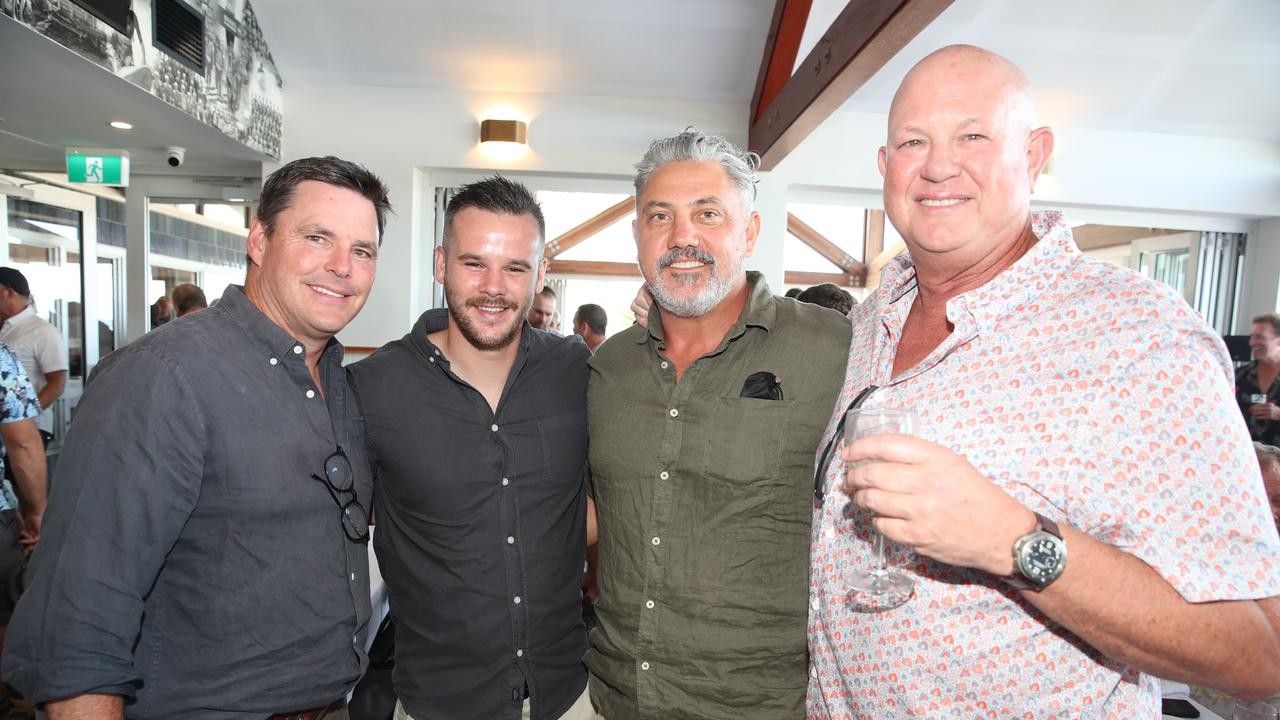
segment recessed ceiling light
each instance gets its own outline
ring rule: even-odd
[[[112,121],[108,124],[113,128],[121,130],[130,130],[134,127],[131,123],[124,121]]]

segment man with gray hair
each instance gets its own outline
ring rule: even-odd
[[[587,657],[593,698],[603,718],[783,719],[803,717],[806,682],[807,564],[815,450],[841,381],[850,334],[849,322],[828,310],[773,296],[759,273],[743,270],[759,236],[761,219],[753,207],[758,158],[719,137],[691,130],[653,143],[637,167],[635,237],[640,268],[654,300],[645,326],[630,327],[599,348],[592,360],[588,397],[590,487],[599,517],[598,622]]]

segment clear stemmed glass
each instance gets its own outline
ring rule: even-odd
[[[879,612],[896,608],[909,600],[913,593],[914,583],[906,574],[889,569],[884,548],[884,537],[875,532],[877,545],[876,566],[871,570],[855,570],[849,578],[847,600],[853,609],[860,612]],[[848,410],[845,421],[845,443],[849,444],[858,439],[881,434],[913,434],[918,426],[918,417],[914,410],[890,407],[862,408]],[[849,472],[862,463],[875,461],[865,461],[847,466]]]
[[[1242,701],[1234,707],[1232,715],[1232,720],[1276,720],[1280,714],[1274,706],[1264,702],[1259,702],[1245,703]]]

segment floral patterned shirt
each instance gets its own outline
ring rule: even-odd
[[[917,408],[922,436],[963,454],[978,470],[1025,506],[1144,560],[1190,602],[1280,596],[1280,547],[1246,428],[1232,397],[1233,378],[1223,342],[1170,288],[1080,254],[1059,212],[1036,212],[1032,218],[1037,244],[997,278],[947,302],[953,334],[913,369],[891,378],[895,348],[917,288],[910,257],[899,258],[887,269],[878,290],[851,313],[853,336],[845,384],[823,442],[831,441],[842,411],[866,385],[881,385],[865,404]],[[902,607],[877,614],[856,614],[843,601],[850,570],[871,567],[875,543],[865,511],[852,510],[839,482],[846,468],[836,452],[826,475],[827,499],[814,510],[811,577],[809,718],[1099,718],[1128,720],[1159,717],[1158,681],[1097,652],[1041,614],[1000,578],[933,561],[887,544],[890,561],[914,577],[916,595]]]
[[[38,416],[40,412],[36,392],[17,357],[8,346],[0,341],[0,423],[7,423]],[[17,502],[9,483],[6,479],[0,485],[0,510],[16,509]],[[7,453],[3,453],[3,442],[0,442],[0,474],[3,474]]]

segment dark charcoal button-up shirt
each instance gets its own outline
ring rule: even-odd
[[[565,712],[586,687],[585,632],[581,617],[581,582],[585,544],[586,362],[589,352],[583,343],[523,327],[516,356],[495,413],[481,394],[451,371],[449,361],[426,337],[447,327],[447,309],[425,312],[410,333],[349,368],[365,415],[371,455],[376,467],[377,556],[386,582],[397,633],[395,687],[408,713],[416,717],[483,720],[518,719],[527,686],[534,720],[554,719]]]
[[[371,487],[356,408],[349,402],[340,344],[331,341],[319,363],[324,393],[312,381],[299,345],[233,286],[209,309],[175,321],[103,359],[82,398],[57,469],[40,542],[29,571],[29,586],[10,623],[3,661],[5,678],[35,703],[87,693],[119,694],[131,699],[127,717],[228,720],[325,705],[349,691],[362,672],[364,637],[370,615],[367,546],[345,538],[338,507],[323,484],[311,478],[340,444],[351,458],[360,502],[369,504]]]
[[[1261,388],[1257,367],[1259,362],[1253,361],[1236,371],[1236,399],[1248,426],[1252,440],[1272,445],[1280,444],[1280,421],[1264,420],[1255,419],[1248,414],[1248,408],[1257,403],[1253,402],[1253,395],[1265,395],[1269,403],[1280,403],[1280,377],[1273,381],[1270,387],[1265,389]]]
[[[635,326],[610,339],[592,358],[589,397],[590,467],[600,529],[597,620],[587,661],[592,673],[592,697],[608,720],[796,720],[803,718],[807,673],[807,580],[815,454],[844,376],[851,332],[850,322],[832,310],[772,296],[759,273],[747,273],[752,292],[746,307],[717,349],[694,362],[676,383],[674,365],[663,356],[663,331],[657,311],[651,312],[649,330]],[[781,399],[769,394],[758,373],[771,373],[780,381]]]

